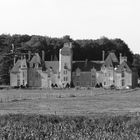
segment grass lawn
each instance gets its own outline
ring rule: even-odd
[[[140,138],[140,89],[128,90],[106,90],[102,89],[82,90],[73,90],[75,89],[67,90],[13,90],[0,90],[0,139],[7,140],[43,140],[47,139],[54,140],[112,140],[139,140]]]
[[[11,89],[13,90],[0,90],[0,114],[15,113],[20,113],[29,114],[33,113],[38,114],[46,114],[67,115],[95,115],[96,113],[115,114],[124,114],[130,112],[139,112],[140,110],[140,89],[128,90],[116,90],[118,91],[112,90],[97,89],[87,90],[73,90],[75,89],[67,90],[34,90],[17,90]]]

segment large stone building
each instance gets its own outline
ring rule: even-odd
[[[137,81],[138,75],[136,69],[131,65],[127,62],[127,58],[120,55],[119,61],[114,52],[110,52],[106,59],[102,61],[87,61],[89,60],[81,61],[73,61],[72,59],[73,55],[72,48],[72,44],[70,43],[65,43],[62,49],[60,49],[59,54],[59,60],[56,59],[51,61],[45,61],[44,57],[44,53],[42,50],[42,58],[40,57],[38,53],[35,53],[33,57],[29,56],[28,63],[25,58],[17,61],[10,73],[10,83],[12,87],[15,86],[23,86],[28,85],[29,87],[44,88],[49,88],[56,87],[60,88],[69,87],[72,85],[82,87],[92,87],[101,86],[105,88],[110,88],[111,86],[115,86],[115,87],[120,89],[128,87],[133,87],[133,88],[137,86]]]

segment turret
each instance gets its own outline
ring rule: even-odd
[[[59,54],[59,65],[60,81],[60,85],[65,86],[68,84],[70,85],[71,81],[71,77],[72,63],[72,44],[71,42],[69,43],[65,43],[62,49],[60,49]]]

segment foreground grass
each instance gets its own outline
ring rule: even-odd
[[[51,116],[45,115],[24,115],[22,114],[10,115],[11,114],[7,115],[0,116],[0,139],[7,140],[45,140],[49,139],[54,140],[60,139],[58,140],[86,140],[90,139],[97,140],[136,140],[140,139],[140,116],[135,114],[131,115],[116,116],[98,115],[90,117],[80,116],[71,117],[71,116],[61,116],[49,115]]]

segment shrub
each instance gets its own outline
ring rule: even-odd
[[[85,139],[93,139],[97,140],[99,139],[116,140],[121,139],[119,140],[126,139],[124,140],[135,139],[140,139],[140,116],[134,116],[136,115],[128,116],[130,115],[118,116],[106,116],[108,115],[100,116],[94,116],[90,117],[80,116],[62,116],[50,115],[46,116],[40,115],[27,115],[19,114],[13,115],[9,114],[9,115],[0,116],[0,139],[15,140],[34,140],[41,139],[39,140],[52,139],[59,139],[64,140],[68,139],[72,140]]]

